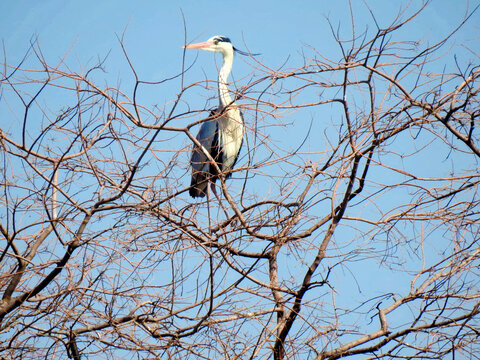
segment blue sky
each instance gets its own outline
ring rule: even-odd
[[[338,60],[340,55],[327,20],[347,38],[352,37],[348,1],[192,1],[57,1],[0,1],[0,37],[9,64],[17,64],[28,49],[30,40],[38,37],[38,43],[48,63],[53,65],[68,55],[65,63],[74,71],[83,72],[108,55],[105,65],[104,83],[129,89],[134,78],[122,53],[118,39],[124,33],[124,44],[130,58],[142,81],[158,81],[181,73],[184,38],[189,42],[203,41],[216,34],[229,36],[236,47],[260,54],[259,61],[271,68],[295,68],[303,65],[304,55],[313,52],[310,46],[326,57]],[[465,14],[469,3],[472,10],[479,2],[435,0],[418,19],[397,33],[399,40],[423,40],[434,43],[452,31]],[[454,53],[463,64],[476,57],[463,44],[476,44],[477,54],[480,49],[480,11],[470,19],[468,26],[460,30],[455,39],[442,49],[447,69],[455,70]],[[305,135],[311,120],[323,119],[318,109],[298,111],[294,117],[282,119],[285,123],[296,121],[300,126],[293,126],[281,136],[282,129],[266,128],[272,140],[288,147],[287,141],[292,140],[291,148],[295,148]],[[185,64],[194,66],[186,74],[186,84],[217,77],[212,54],[187,51]],[[351,281],[336,285],[339,292],[344,285],[347,293],[358,284],[363,291],[370,286],[371,280],[378,272],[376,258],[359,264],[354,264],[341,275]],[[141,90],[141,103],[150,108],[156,104],[160,107],[173,100],[181,87],[178,79],[161,86],[145,87]],[[388,25],[409,1],[367,1],[381,27]],[[251,77],[263,75],[254,60],[237,56],[232,77],[244,85]],[[369,24],[367,31],[375,32],[369,13],[361,1],[353,1],[356,23],[355,33],[359,35],[366,31],[365,24]],[[201,110],[208,96],[214,96],[215,92],[199,87],[188,94],[189,104]],[[438,168],[449,154],[445,153],[443,158],[436,158],[437,162],[415,159],[414,168],[421,162],[423,166],[416,169],[421,175]],[[309,139],[309,149],[316,149],[319,154],[323,145],[316,139]],[[266,182],[251,181],[248,189],[252,194],[255,188],[269,186]],[[386,276],[378,276],[376,283],[388,284],[392,280]],[[370,249],[366,238],[364,243],[353,246],[364,246],[366,254]],[[186,137],[178,135],[184,147],[189,146]],[[0,107],[0,121],[11,121],[9,117],[3,116]],[[231,186],[237,189],[243,184],[230,181]],[[251,125],[252,117],[247,114],[246,122]],[[181,179],[188,186],[188,175]],[[352,300],[349,295],[338,302]],[[183,161],[187,169],[188,161],[186,154]],[[363,268],[361,273],[356,273],[356,266]],[[181,13],[185,17],[186,35]],[[399,141],[398,152],[404,145]],[[410,165],[406,159],[404,164],[407,169]]]
[[[56,64],[67,55],[66,62],[72,71],[83,72],[108,55],[104,75],[109,84],[129,84],[133,79],[121,50],[118,39],[123,33],[126,50],[141,79],[148,81],[158,81],[181,72],[184,39],[186,35],[188,42],[202,41],[216,34],[227,35],[238,48],[260,53],[258,60],[270,68],[295,68],[303,63],[303,55],[312,53],[311,46],[325,56],[338,61],[340,55],[327,20],[346,38],[351,38],[350,15],[347,1],[305,1],[293,3],[289,1],[152,1],[39,1],[1,1],[0,6],[0,35],[8,63],[15,64],[23,57],[32,39],[37,37],[44,56],[50,64]],[[436,0],[423,14],[407,27],[397,33],[405,40],[417,40],[421,38],[433,43],[452,30],[465,14],[469,1]],[[198,61],[185,77],[188,83],[206,79],[216,79],[216,68],[212,64],[212,55],[191,50],[186,57],[186,65]],[[399,10],[405,8],[407,1],[387,1],[375,0],[368,3],[380,26],[387,26],[397,15]],[[147,105],[162,104],[172,100],[172,96],[178,91],[179,83],[175,81],[159,89],[144,92],[143,103]],[[459,32],[454,48],[457,56],[470,56],[469,52],[462,48],[462,42],[477,37],[480,32],[480,12],[471,19],[469,26]],[[357,36],[365,31],[374,32],[370,14],[360,1],[353,1]],[[250,59],[237,56],[232,75],[234,79],[241,79],[244,84],[251,76],[258,75]],[[185,18],[186,34],[182,18],[182,11]],[[476,5],[470,2],[470,10]]]
[[[179,68],[184,35],[181,10],[185,16],[188,41],[205,39],[215,34],[228,35],[239,48],[244,48],[244,41],[252,51],[262,53],[262,61],[273,67],[280,65],[289,56],[294,60],[301,53],[303,45],[310,45],[327,53],[334,44],[325,18],[329,17],[335,27],[341,22],[343,30],[349,27],[348,1],[302,1],[293,6],[291,1],[206,1],[202,2],[186,1],[32,1],[1,1],[0,37],[4,42],[9,60],[23,55],[29,41],[34,34],[38,35],[44,54],[49,58],[61,57],[73,47],[70,57],[84,65],[111,50],[118,50],[117,36],[126,29],[126,45],[135,62],[147,77],[161,76]],[[410,27],[411,35],[418,39],[418,34],[433,40],[453,27],[464,14],[467,1],[437,0],[415,23],[415,28]],[[406,1],[376,1],[368,2],[381,25],[385,25],[395,17],[399,9],[405,6]],[[357,31],[363,31],[362,18],[369,21],[369,14],[360,2],[353,1],[357,15]],[[472,21],[480,24],[478,13]],[[472,33],[464,35],[476,36]]]
[[[338,48],[333,39],[327,17],[346,39],[351,37],[350,15],[347,1],[301,1],[292,6],[292,1],[212,1],[208,2],[180,1],[25,1],[0,2],[0,34],[8,64],[16,64],[24,56],[31,40],[36,37],[43,54],[50,64],[56,64],[67,55],[65,62],[72,71],[85,71],[107,56],[103,83],[128,89],[133,82],[133,76],[121,51],[118,38],[125,34],[124,43],[129,56],[141,79],[148,81],[158,81],[181,72],[185,33],[182,12],[185,18],[187,42],[204,40],[215,34],[228,35],[237,47],[260,53],[258,59],[273,70],[286,63],[283,68],[295,68],[303,64],[305,53],[313,52],[309,46],[318,50],[320,54],[336,60],[340,59]],[[398,31],[399,40],[423,40],[433,43],[452,31],[465,14],[469,4],[471,10],[477,3],[464,1],[437,0],[407,27]],[[475,57],[470,51],[463,47],[463,43],[476,44],[480,50],[480,12],[477,12],[457,35],[455,40],[442,49],[447,69],[455,70],[454,55],[464,64]],[[194,63],[186,75],[186,84],[208,79],[216,79],[216,68],[213,64],[212,54],[188,50],[186,54],[186,65]],[[311,120],[323,119],[317,110],[307,109],[284,121],[302,125],[288,129],[295,132],[274,134],[275,128],[268,129],[273,142],[285,143],[285,136],[301,140],[306,133]],[[160,107],[173,100],[180,87],[179,79],[162,86],[144,87],[140,92],[142,104],[150,108],[156,104]],[[368,3],[380,26],[385,26],[391,22],[408,1],[368,1]],[[236,56],[232,77],[244,85],[252,77],[263,75],[252,59]],[[368,23],[368,31],[374,32],[369,12],[360,2],[353,1],[357,36],[364,32]],[[188,94],[189,104],[201,110],[208,96],[215,96],[214,90],[207,91],[200,87]],[[436,167],[435,163],[424,163],[423,171]],[[307,139],[313,149],[320,142],[315,139]],[[246,123],[252,124],[252,117],[247,114]],[[188,140],[182,136],[183,145],[187,146]],[[251,183],[252,188],[265,184]],[[293,143],[290,148],[295,148],[298,143]]]
[[[305,1],[293,3],[289,1],[211,1],[207,2],[181,1],[28,1],[0,2],[0,35],[8,63],[15,64],[23,57],[32,38],[38,37],[38,43],[48,63],[55,64],[68,55],[65,62],[74,71],[84,71],[108,54],[104,76],[107,83],[129,88],[133,78],[120,48],[118,38],[125,34],[124,43],[129,56],[141,79],[148,81],[158,81],[181,72],[185,33],[182,12],[185,20],[187,42],[202,41],[215,34],[228,35],[237,47],[260,53],[259,60],[274,70],[286,62],[285,68],[302,66],[304,53],[312,51],[309,46],[316,48],[322,55],[335,59],[340,57],[327,20],[347,38],[351,37],[350,14],[347,1]],[[414,22],[397,33],[401,40],[423,40],[433,43],[452,31],[465,14],[469,4],[471,10],[477,3],[464,1],[437,0]],[[480,12],[476,12],[466,27],[460,30],[454,41],[444,48],[446,66],[454,71],[453,54],[465,62],[475,57],[462,46],[464,42],[480,44]],[[196,61],[186,75],[186,83],[217,78],[211,54],[189,51],[186,55],[187,66]],[[296,132],[274,134],[275,127],[268,130],[273,142],[285,143],[286,136],[301,141],[311,120],[321,118],[317,111],[308,109],[295,115],[294,119],[286,118],[285,122],[294,121],[302,125],[287,129]],[[179,90],[179,81],[173,81],[164,85],[141,90],[142,103],[148,107],[158,103],[160,107],[171,101]],[[380,26],[387,26],[408,2],[375,0],[368,3]],[[245,83],[258,72],[252,59],[237,56],[233,71],[233,78]],[[361,34],[369,23],[368,31],[374,32],[369,12],[360,2],[353,1],[356,23],[355,34]],[[207,96],[204,88],[199,88],[188,95],[188,100],[202,108],[208,96],[214,96],[216,92],[210,91]],[[428,171],[439,166],[434,162],[424,162],[420,171]],[[265,187],[265,183],[250,182],[250,189]],[[318,146],[318,139],[308,139],[312,148]],[[188,140],[182,136],[183,146],[188,146]],[[253,120],[247,115],[247,124]],[[290,148],[295,148],[298,143],[293,143]]]

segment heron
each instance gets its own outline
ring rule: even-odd
[[[217,196],[215,188],[215,182],[220,174],[218,170],[222,173],[226,173],[225,179],[229,178],[236,162],[243,142],[245,127],[242,113],[231,98],[228,87],[227,80],[232,68],[234,52],[244,55],[254,55],[239,50],[234,47],[228,37],[216,35],[210,38],[207,41],[183,46],[187,49],[198,49],[221,54],[223,58],[223,63],[218,75],[219,106],[210,113],[209,119],[203,122],[196,137],[201,147],[194,143],[190,163],[192,170],[191,186],[188,193],[194,198],[205,196],[208,190],[208,183],[211,183],[212,192]],[[214,163],[210,159],[207,153],[209,154]]]

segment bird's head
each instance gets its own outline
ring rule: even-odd
[[[256,54],[252,54],[236,49],[232,44],[229,38],[225,36],[216,35],[208,39],[207,41],[198,43],[190,44],[183,47],[189,49],[198,49],[213,52],[218,52],[225,56],[226,55],[231,53],[236,52],[242,55],[258,55]]]

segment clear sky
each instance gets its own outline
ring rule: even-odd
[[[85,71],[107,56],[104,75],[108,84],[117,84],[121,87],[134,80],[121,51],[118,39],[124,33],[124,43],[129,56],[141,79],[147,81],[158,81],[181,72],[184,38],[187,42],[202,41],[216,34],[229,36],[236,47],[261,54],[257,59],[270,68],[295,68],[303,63],[303,55],[315,48],[323,55],[334,60],[340,59],[338,47],[333,39],[327,17],[335,31],[338,27],[344,38],[350,38],[350,13],[347,0],[333,1],[210,1],[197,2],[193,1],[68,1],[52,0],[36,1],[0,1],[0,36],[8,63],[15,64],[23,57],[32,39],[37,38],[44,57],[52,65],[57,63],[67,55],[66,62],[72,71]],[[405,29],[397,32],[405,40],[425,39],[431,44],[452,31],[465,14],[469,3],[472,10],[476,2],[441,0],[436,0],[424,13]],[[186,60],[187,65],[197,60],[192,70],[185,75],[187,83],[216,78],[216,69],[212,64],[212,55],[189,51]],[[374,0],[368,3],[380,26],[387,26],[409,2]],[[144,105],[164,104],[171,101],[179,86],[179,81],[142,93]],[[471,56],[466,50],[461,48],[463,39],[470,40],[480,34],[480,11],[471,20],[470,25],[457,34],[455,49],[457,56]],[[373,32],[371,16],[361,1],[352,1],[356,24],[356,33],[360,36],[365,30]],[[256,74],[251,59],[237,56],[232,75],[235,80],[242,79],[240,85]],[[181,14],[185,17],[186,35]]]
[[[36,1],[20,0],[16,1],[1,1],[0,6],[0,37],[4,43],[8,59],[12,60],[23,55],[32,36],[38,35],[41,46],[47,59],[61,58],[74,46],[69,57],[71,63],[76,61],[84,66],[111,51],[114,58],[119,49],[117,38],[126,29],[126,42],[127,48],[142,76],[152,80],[179,70],[185,33],[182,18],[182,11],[185,17],[187,32],[187,41],[202,40],[216,34],[228,35],[239,48],[245,48],[244,43],[253,51],[262,53],[261,60],[271,67],[279,66],[290,56],[293,65],[301,54],[305,45],[310,45],[328,54],[333,43],[326,17],[330,18],[334,27],[341,25],[342,29],[348,29],[350,16],[347,1],[251,1],[135,1],[65,1],[53,0]],[[429,7],[424,15],[415,21],[415,28],[409,27],[412,37],[418,38],[419,34],[433,41],[453,28],[464,15],[468,1],[435,0],[434,5]],[[408,1],[388,1],[376,0],[368,2],[381,26],[388,24]],[[357,31],[363,31],[362,18],[370,22],[369,15],[360,1],[353,1],[354,7],[358,6],[357,13]],[[477,13],[472,21],[480,25],[480,17]],[[239,72],[244,70],[237,63],[235,67]],[[208,56],[202,56],[207,61],[212,61]],[[472,9],[476,2],[470,2]],[[476,36],[472,33],[464,35]]]
[[[351,38],[351,27],[349,5],[347,0],[329,1],[322,0],[312,1],[257,1],[161,1],[157,0],[133,1],[101,1],[29,0],[0,1],[0,37],[3,47],[0,57],[10,64],[17,64],[26,52],[32,39],[36,39],[48,63],[56,64],[68,54],[66,62],[73,71],[85,71],[107,55],[104,77],[112,86],[129,84],[133,79],[118,41],[123,35],[125,48],[142,81],[159,81],[180,73],[182,68],[183,46],[185,42],[203,41],[214,35],[227,35],[237,48],[261,54],[257,59],[270,68],[295,68],[303,65],[304,55],[314,48],[323,55],[336,60],[340,59],[338,47],[333,38],[328,20],[335,30],[339,27],[345,38]],[[405,29],[397,33],[403,41],[423,39],[433,44],[454,30],[467,11],[478,5],[479,1],[434,0],[421,16]],[[446,66],[455,68],[453,53],[464,63],[475,56],[462,46],[465,41],[479,46],[475,51],[480,51],[480,10],[470,20],[468,26],[460,30],[455,38],[441,53],[453,51],[445,57]],[[194,63],[186,75],[186,83],[216,78],[216,68],[212,64],[212,55],[191,51],[186,54],[186,65]],[[388,26],[408,3],[420,3],[420,1],[366,0],[380,26]],[[173,100],[179,89],[179,83],[174,81],[160,87],[146,88],[142,94],[142,104],[150,108],[155,104],[161,106]],[[236,57],[233,72],[233,79],[247,83],[257,72],[253,59]],[[356,19],[356,34],[361,35],[364,31],[373,31],[370,15],[362,1],[352,0]],[[306,109],[305,127],[297,127],[291,138],[304,136],[309,121],[314,115],[309,116]],[[193,101],[204,101],[207,96],[200,87],[194,94],[199,94]],[[366,275],[377,271],[375,266],[366,268],[362,262]],[[11,118],[3,116],[0,108],[0,122],[11,121]],[[378,276],[377,283],[388,282],[388,278]],[[424,170],[435,164],[425,162]],[[199,102],[197,108],[202,108],[205,103]],[[187,139],[182,136],[182,141],[187,145]],[[263,186],[254,182],[251,186]],[[356,272],[353,264],[350,271]]]
[[[119,81],[122,85],[132,80],[132,75],[122,54],[118,39],[124,33],[124,45],[142,81],[158,81],[181,72],[184,38],[189,42],[202,41],[216,34],[227,35],[238,48],[260,53],[259,59],[270,68],[280,67],[286,62],[286,68],[301,66],[304,52],[310,51],[309,46],[316,48],[321,54],[339,60],[338,48],[333,39],[327,17],[335,30],[339,26],[346,38],[350,37],[350,14],[347,1],[208,1],[199,2],[193,1],[74,1],[54,0],[34,1],[0,1],[0,35],[8,63],[15,64],[22,58],[29,46],[29,42],[36,37],[47,61],[53,64],[58,62],[68,53],[66,62],[70,68],[76,71],[86,70],[108,54],[104,76],[114,84]],[[465,15],[467,9],[473,9],[476,3],[465,1],[436,0],[424,13],[404,30],[399,32],[403,40],[424,40],[433,43],[452,31]],[[192,71],[187,72],[186,83],[216,77],[216,69],[212,64],[212,54],[188,52],[187,63],[191,64],[198,55]],[[476,43],[480,45],[480,12],[476,12],[468,26],[460,30],[455,39],[446,50],[453,49],[458,57],[471,56],[468,50],[462,48],[462,41],[476,39]],[[381,27],[388,25],[409,2],[375,0],[367,2]],[[178,83],[173,82],[143,94],[145,105],[162,104],[172,100],[179,89]],[[366,30],[365,23],[370,23],[368,31],[374,31],[369,13],[360,1],[352,1],[356,18],[356,31],[358,35]],[[250,59],[237,57],[233,72],[234,78],[245,78],[245,82],[255,70]],[[453,55],[445,58],[453,65]],[[2,117],[1,121],[12,121],[7,117]],[[299,138],[306,132],[300,130]],[[200,99],[203,90],[198,89]],[[185,19],[186,35],[182,17]]]
[[[122,54],[118,39],[124,33],[124,44],[131,60],[142,80],[158,81],[181,72],[184,38],[189,42],[202,41],[216,34],[227,35],[238,48],[260,53],[259,60],[272,69],[282,66],[289,68],[301,66],[304,58],[303,53],[311,51],[310,46],[318,50],[321,54],[336,60],[340,58],[327,18],[335,30],[339,27],[345,38],[350,38],[350,14],[347,1],[207,1],[200,2],[190,1],[65,1],[55,0],[33,1],[0,1],[0,36],[8,63],[15,64],[23,57],[32,39],[36,38],[48,63],[55,64],[68,55],[65,61],[73,71],[83,71],[96,64],[99,59],[108,55],[104,75],[111,84],[121,83],[122,86],[132,80],[132,75]],[[405,29],[398,32],[402,40],[417,40],[421,39],[433,43],[453,31],[468,9],[472,10],[479,2],[440,0],[435,0],[424,13]],[[474,56],[463,46],[463,41],[480,45],[480,12],[477,12],[444,51],[454,50],[445,57],[447,66],[454,66],[453,54],[464,60]],[[185,77],[188,84],[205,78],[216,79],[216,69],[212,64],[212,54],[187,52],[187,64],[197,61]],[[405,8],[409,1],[394,1],[375,0],[367,2],[381,27],[391,23],[401,9]],[[179,89],[179,82],[172,82],[164,86],[144,91],[142,101],[147,107],[157,103],[161,106],[171,100]],[[368,9],[359,1],[352,1],[356,19],[356,33],[360,34],[367,29],[365,23],[369,24],[368,31],[374,31]],[[233,71],[234,78],[247,82],[256,72],[251,59],[237,57]],[[198,89],[198,98],[191,97],[191,102],[205,99],[204,90]],[[298,137],[304,135],[309,119],[304,127],[299,127]],[[11,121],[9,117],[2,117],[0,121]],[[184,28],[183,16],[185,20],[186,34]]]

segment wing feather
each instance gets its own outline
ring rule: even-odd
[[[196,145],[194,145],[192,152],[191,161],[190,161],[192,169],[191,187],[189,192],[192,197],[204,197],[206,194],[206,189],[208,185],[208,179],[211,175],[211,163],[201,148]],[[196,138],[205,150],[215,159],[216,155],[215,152],[218,152],[218,123],[214,118],[203,123],[202,124]]]
[[[237,160],[243,143],[244,127],[243,114],[239,111],[234,115],[238,116],[236,121],[232,121],[231,114],[219,113],[217,108],[217,111],[212,111],[210,115],[211,119],[202,123],[196,138],[203,148],[208,152],[222,172],[226,172],[226,179],[232,175],[231,171]],[[215,167],[199,146],[194,145],[190,162],[192,169],[191,187],[188,191],[192,197],[204,197],[206,194],[209,181],[215,182],[217,178],[218,172]]]

